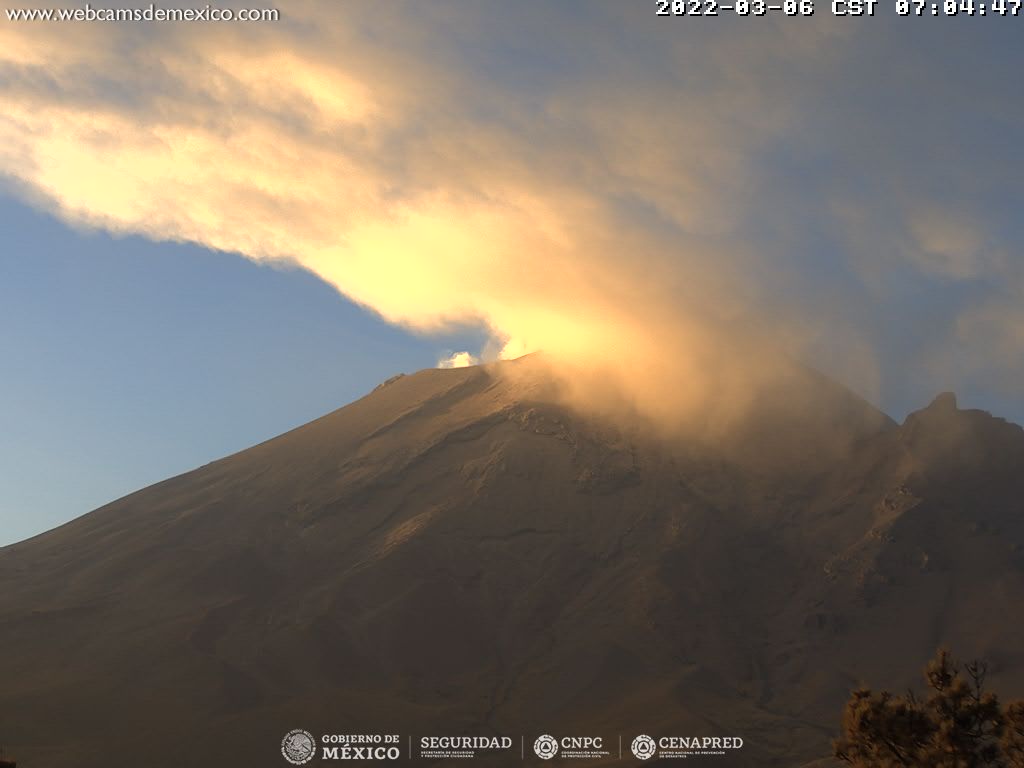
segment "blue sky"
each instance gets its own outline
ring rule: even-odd
[[[233,254],[72,228],[9,197],[0,198],[0,310],[2,377],[0,384],[0,545],[41,532],[122,495],[246,447],[311,420],[364,394],[390,375],[434,366],[447,351],[480,347],[480,334],[469,332],[422,337],[401,330],[345,300],[332,288],[306,271],[258,265]]]
[[[781,355],[821,367],[899,419],[943,390],[957,390],[963,403],[1024,422],[1024,228],[1020,214],[1024,173],[1024,54],[1015,17],[899,18],[886,6],[874,18],[836,19],[822,3],[813,18],[658,18],[652,4],[605,1],[319,3],[294,0],[275,24],[0,24],[0,544],[37,533],[125,493],[257,442],[349,402],[394,373],[433,366],[447,353],[463,351],[488,359],[544,349],[572,370],[598,369],[650,416],[667,404],[690,413],[724,392],[743,393]]]

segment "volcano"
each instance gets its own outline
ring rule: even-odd
[[[517,747],[507,763],[536,762],[529,746],[539,734],[665,735],[742,737],[743,748],[708,761],[714,765],[795,766],[827,757],[845,698],[858,682],[900,690],[917,683],[921,666],[940,644],[989,660],[994,689],[1014,696],[1024,692],[1024,430],[984,412],[959,409],[953,395],[943,395],[899,425],[838,384],[801,368],[726,440],[673,437],[638,420],[600,418],[562,403],[536,356],[486,366],[426,371],[389,380],[361,400],[269,441],[135,493],[39,536],[0,550],[0,740],[24,767],[282,766],[281,737],[298,726],[314,734],[398,734],[409,734],[513,736]],[[604,763],[636,764],[615,746]]]

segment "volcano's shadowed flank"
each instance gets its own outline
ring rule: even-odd
[[[655,436],[641,424],[610,425],[551,402],[542,365],[531,358],[490,367],[426,371],[392,380],[352,405],[263,444],[126,497],[47,534],[0,550],[0,735],[25,766],[277,765],[279,738],[294,726],[317,733],[635,733],[743,736],[742,765],[789,766],[826,754],[847,692],[859,679],[897,689],[916,681],[920,665],[940,642],[993,661],[995,688],[1024,693],[1024,522],[1024,432],[1019,428],[941,398],[900,427],[837,385],[811,373],[794,374],[787,400],[773,398],[726,443]]]

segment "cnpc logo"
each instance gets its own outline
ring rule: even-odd
[[[559,748],[557,740],[551,735],[545,734],[537,738],[534,743],[534,750],[536,755],[542,759],[547,760],[556,756]]]
[[[557,739],[550,735],[546,734],[537,738],[534,744],[535,754],[542,759],[546,760],[554,758],[560,751],[575,753],[599,750],[603,748],[603,737],[579,736],[567,736]]]

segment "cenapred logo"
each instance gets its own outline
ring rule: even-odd
[[[281,752],[286,761],[294,765],[302,765],[307,763],[315,757],[316,747],[315,740],[311,733],[303,729],[293,729],[286,734],[281,743]]]
[[[718,736],[661,736],[656,739],[646,734],[641,734],[633,739],[630,749],[636,758],[646,761],[654,757],[663,758],[679,758],[724,756],[732,750],[742,749],[744,743],[742,738],[737,736],[722,737]]]
[[[534,750],[537,756],[545,760],[551,759],[557,755],[559,749],[557,740],[553,736],[545,734],[537,738],[534,744]]]
[[[657,746],[655,740],[651,737],[642,733],[634,739],[631,744],[631,750],[635,757],[641,760],[647,760],[654,756],[657,750]]]

